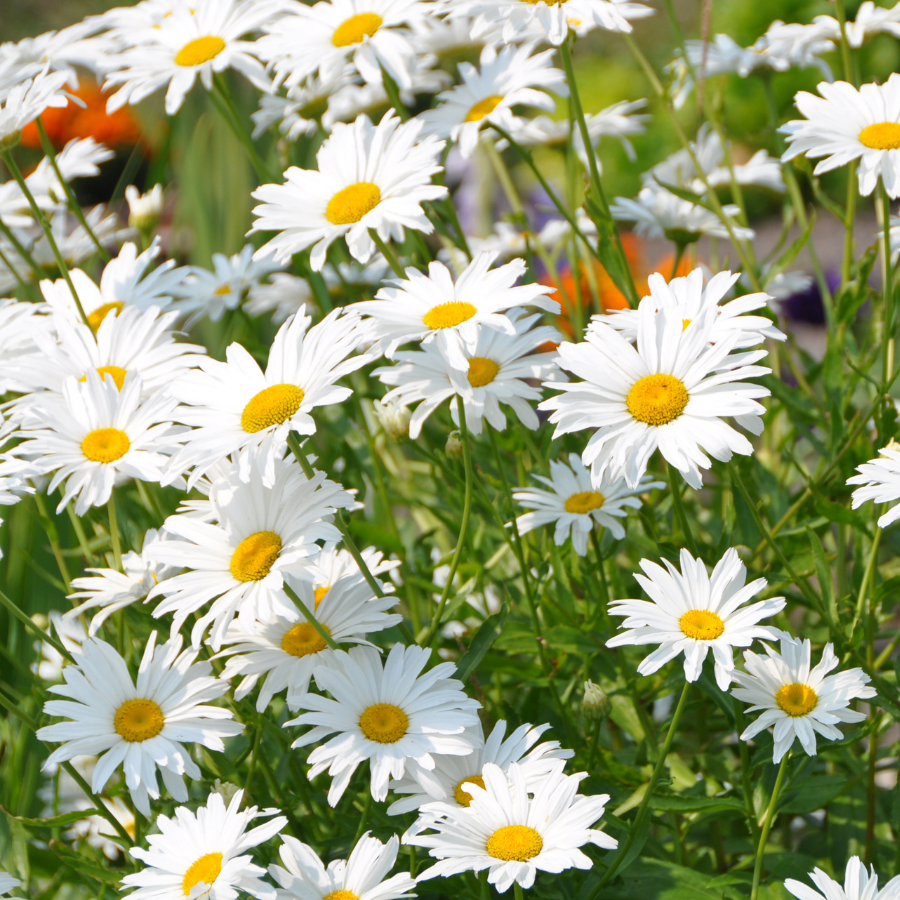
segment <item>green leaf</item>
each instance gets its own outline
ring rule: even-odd
[[[469,676],[476,668],[483,658],[487,651],[504,629],[509,611],[508,603],[504,602],[500,610],[486,619],[481,625],[470,643],[469,647],[460,660],[457,666],[456,677],[465,682]]]
[[[544,636],[550,646],[555,649],[570,653],[585,655],[597,653],[602,649],[597,643],[591,640],[579,629],[564,625],[556,625],[545,631]]]
[[[852,782],[844,775],[814,775],[804,778],[799,788],[787,793],[783,802],[779,807],[779,812],[800,815],[810,813],[823,808],[842,793]]]
[[[744,803],[733,797],[709,797],[674,795],[654,796],[650,802],[654,809],[681,813],[692,812],[736,811],[742,814],[746,814]]]
[[[585,198],[585,209],[597,228],[598,236],[597,254],[602,264],[618,289],[634,306],[639,298],[635,296],[632,276],[625,258],[618,248],[615,223],[589,195]]]
[[[836,609],[836,605],[832,575],[825,558],[821,540],[812,529],[807,526],[807,533],[822,594],[823,602],[830,617]]]
[[[598,896],[604,900],[636,900],[636,898],[653,898],[653,900],[721,900],[723,888],[710,886],[711,879],[708,874],[683,867],[659,859],[643,858],[638,866],[624,872],[619,883],[604,889]]]
[[[93,808],[86,810],[78,810],[55,816],[46,818],[31,818],[14,815],[0,805],[0,810],[8,817],[12,820],[28,827],[43,827],[47,828],[62,827],[66,826],[82,819],[91,817],[99,813]]]
[[[80,873],[101,882],[112,884],[119,884],[123,876],[128,873],[120,869],[112,870],[106,869],[93,863],[58,840],[50,840],[50,847],[63,862],[71,868]]]
[[[861,514],[840,504],[820,496],[815,496],[815,505],[818,512],[830,521],[850,526],[866,533],[870,530],[868,524]]]

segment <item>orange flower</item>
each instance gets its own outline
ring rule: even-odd
[[[84,103],[84,108],[72,102],[65,108],[48,108],[42,115],[41,119],[50,140],[56,149],[60,149],[73,139],[92,137],[98,142],[112,148],[130,147],[143,142],[143,133],[138,121],[127,106],[111,114],[106,113],[106,96],[95,82],[83,78],[77,91],[71,92]],[[41,144],[36,125],[32,122],[23,129],[21,143],[29,148],[40,148]]]

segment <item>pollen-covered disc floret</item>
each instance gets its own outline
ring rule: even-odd
[[[590,429],[594,430],[581,457],[596,481],[609,469],[622,472],[629,487],[636,488],[656,448],[676,468],[690,485],[698,489],[702,483],[701,469],[711,465],[704,451],[722,461],[729,461],[734,453],[749,455],[754,451],[748,439],[724,421],[728,417],[755,435],[761,433],[763,407],[756,401],[770,393],[766,388],[745,380],[767,374],[769,369],[752,364],[766,356],[766,350],[732,353],[743,332],[736,329],[719,336],[716,332],[718,313],[708,307],[686,326],[681,310],[673,306],[660,308],[652,297],[642,299],[637,314],[636,347],[605,322],[594,322],[581,344],[561,343],[556,364],[584,380],[544,385],[563,392],[541,403],[539,409],[553,410],[549,420],[557,424],[555,435]]]
[[[865,720],[866,715],[848,708],[855,698],[868,699],[876,695],[875,689],[869,685],[870,677],[861,669],[855,668],[829,675],[840,664],[830,643],[826,644],[819,664],[811,668],[811,643],[781,633],[779,652],[767,645],[765,658],[749,650],[744,651],[745,672],[735,671],[732,678],[737,684],[731,691],[736,698],[750,704],[746,712],[760,712],[759,716],[740,736],[742,740],[748,740],[769,727],[774,726],[774,762],[779,763],[797,738],[806,753],[811,756],[816,755],[816,733],[830,740],[840,740],[843,734],[837,726],[841,723],[857,723]]]
[[[425,847],[439,861],[419,876],[420,880],[448,876],[462,872],[488,870],[488,881],[502,894],[515,883],[526,889],[532,887],[537,871],[559,872],[572,867],[589,870],[594,863],[579,848],[588,843],[606,849],[616,849],[617,842],[603,832],[590,828],[602,815],[609,795],[583,796],[577,793],[579,784],[588,774],[567,775],[562,772],[563,762],[557,760],[541,778],[529,780],[522,765],[513,761],[505,771],[493,763],[484,764],[481,782],[467,781],[462,786],[470,798],[469,804],[435,803],[425,807],[434,817],[428,824],[429,833],[406,834],[405,843]]]
[[[45,766],[53,766],[84,753],[102,753],[101,758],[93,773],[92,790],[98,794],[120,764],[124,767],[125,781],[136,807],[147,817],[150,813],[149,798],[160,798],[156,774],[158,768],[170,794],[180,803],[189,799],[182,775],[200,779],[201,772],[183,744],[196,742],[212,750],[223,751],[223,738],[239,734],[244,727],[233,721],[229,710],[204,704],[223,695],[229,684],[212,676],[209,662],[196,662],[196,651],[181,651],[182,641],[179,635],[157,648],[155,631],[147,644],[134,682],[123,659],[110,645],[96,638],[86,640],[73,665],[63,668],[64,684],[50,686],[49,691],[68,699],[46,701],[43,712],[72,720],[45,726],[36,733],[40,740],[64,743],[50,754]]]
[[[640,663],[638,673],[649,675],[683,652],[685,676],[690,683],[698,679],[708,652],[712,649],[717,684],[726,691],[734,675],[734,647],[750,647],[754,639],[776,640],[780,632],[759,622],[780,612],[786,604],[782,596],[745,604],[767,584],[763,577],[745,585],[746,569],[734,549],[729,549],[709,574],[703,561],[695,558],[686,550],[681,550],[681,571],[664,559],[665,569],[645,558],[640,564],[646,575],[635,574],[635,578],[651,598],[650,602],[633,599],[614,601],[609,608],[610,615],[626,617],[621,627],[626,630],[610,639],[606,646],[659,644],[658,648]]]
[[[274,810],[259,811],[255,806],[241,810],[245,792],[238,789],[226,804],[219,792],[210,793],[205,804],[193,812],[183,806],[176,808],[173,819],[160,814],[155,821],[158,832],[147,836],[148,850],[135,845],[130,851],[132,856],[144,863],[144,868],[123,878],[124,887],[138,889],[128,895],[139,900],[177,900],[202,897],[211,900],[233,900],[239,890],[261,900],[275,900],[276,892],[263,878],[266,870],[254,864],[248,850],[273,838],[288,822],[284,816],[269,818]],[[247,829],[252,820],[264,817],[265,823]]]
[[[640,495],[655,489],[665,488],[665,484],[644,475],[635,488],[630,488],[622,477],[607,470],[596,485],[578,454],[570,453],[567,460],[550,460],[550,478],[540,475],[532,476],[548,488],[517,488],[512,496],[523,507],[532,511],[520,515],[516,520],[519,533],[524,534],[544,525],[555,524],[554,541],[560,547],[571,534],[573,547],[580,556],[586,555],[589,535],[596,526],[608,529],[615,539],[620,540],[626,536],[623,522],[630,509],[639,509],[641,505]]]
[[[461,683],[451,677],[456,667],[444,662],[424,673],[431,651],[395,644],[383,663],[376,649],[365,647],[335,651],[331,659],[315,668],[313,675],[320,690],[329,692],[332,699],[310,692],[297,698],[296,707],[305,711],[284,726],[309,725],[314,727],[293,742],[294,747],[318,744],[309,756],[311,779],[327,769],[333,778],[327,797],[333,807],[342,796],[357,765],[368,759],[371,767],[371,794],[377,802],[386,799],[389,778],[401,778],[407,770],[435,769],[434,755],[471,756],[475,747],[469,730],[478,722],[474,712],[481,705],[465,696]]]

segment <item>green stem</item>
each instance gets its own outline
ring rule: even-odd
[[[791,754],[788,750],[781,762],[773,791],[760,834],[760,838],[756,854],[750,900],[757,900],[762,872],[766,842],[771,828],[776,816],[776,808],[787,770],[788,762]]]
[[[83,555],[88,564],[93,565],[96,561],[95,557],[88,543],[86,534],[82,525],[81,519],[75,513],[70,503],[66,508],[67,513],[71,523]]]
[[[110,497],[107,506],[108,511],[109,527],[111,543],[115,568],[119,572],[123,571],[121,544],[115,500],[115,489],[110,492]]]
[[[457,395],[457,407],[463,446],[465,477],[464,505],[458,538],[444,587],[430,627],[421,643],[422,646],[429,646],[437,636],[440,627],[441,617],[449,596],[459,563],[466,536],[470,514],[474,476],[471,459],[470,438],[466,422],[464,403],[461,395]]]
[[[662,773],[675,736],[676,730],[685,707],[691,684],[686,681],[670,725],[661,751],[628,836],[620,847],[616,856],[591,894],[589,900],[595,900],[604,886],[617,874],[619,867],[629,852],[640,831],[649,809],[654,789]]]
[[[680,481],[672,464],[667,462],[672,497],[675,516],[683,533],[685,542],[693,556],[697,556],[697,547],[689,523],[681,494]]]
[[[285,579],[283,586],[283,590],[295,604],[304,616],[308,622],[332,650],[336,650],[340,647],[331,636],[329,632],[321,625],[306,605]]]
[[[396,275],[402,279],[406,279],[406,273],[394,249],[385,241],[380,237],[374,228],[370,228],[369,233],[374,243],[385,258]]]
[[[118,834],[129,846],[133,846],[134,842],[125,829],[100,798],[94,794],[87,782],[69,762],[63,762],[62,767],[75,781],[88,798],[92,801],[98,813],[109,822]]]
[[[72,655],[49,631],[44,631],[34,622],[4,593],[0,590],[0,603],[28,629],[35,634],[38,638],[51,646],[64,658],[69,662],[75,662]]]
[[[24,280],[5,253],[0,248],[0,261],[13,276],[21,289],[27,293],[31,302],[38,303],[42,302],[42,296],[32,282]],[[12,234],[7,228],[6,232],[8,237]]]
[[[58,533],[55,522],[49,517],[42,495],[37,490],[33,496],[38,513],[48,539],[63,581],[66,593],[70,591],[70,578],[68,570],[58,537]]]
[[[51,227],[31,192],[11,152],[7,150],[1,154],[3,159],[27,200],[34,216],[40,225],[42,229],[62,275],[68,286],[80,315],[85,324],[90,328],[90,324],[70,276],[68,266],[63,258],[53,235]]]
[[[280,183],[281,175],[270,170],[268,166],[259,155],[250,135],[247,131],[234,104],[227,86],[221,77],[214,76],[213,89],[209,95],[215,107],[246,151],[260,181],[267,183]]]
[[[890,199],[882,181],[881,188],[883,216],[883,349],[882,381],[886,382],[894,366],[894,342],[893,333],[894,329],[893,290],[893,269],[891,259],[890,226]],[[891,397],[886,397],[886,403],[892,403]]]
[[[514,900],[523,900],[524,896],[523,890],[517,880],[513,885],[514,889]]]
[[[356,834],[354,840],[354,847],[365,831],[372,805],[373,798],[371,790],[367,790],[366,794]]]
[[[88,223],[81,207],[70,186],[61,173],[53,146],[47,135],[42,119],[38,117],[35,121],[44,152],[50,162],[52,168],[66,195],[69,206],[79,222],[96,247],[103,259],[108,262],[112,257],[103,246]]]
[[[883,528],[876,527],[872,542],[868,559],[859,590],[853,619],[850,628],[847,633],[847,640],[853,641],[853,635],[863,613],[877,566],[877,559]]]

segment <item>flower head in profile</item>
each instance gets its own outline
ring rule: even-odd
[[[66,107],[70,101],[63,89],[69,79],[68,73],[59,71],[53,72],[45,70],[26,80],[16,84],[7,91],[0,93],[0,151],[9,149],[18,143],[22,129],[39,116],[47,107]]]
[[[728,416],[755,435],[761,433],[763,406],[757,400],[770,394],[767,388],[745,380],[767,374],[770,369],[753,365],[767,354],[765,349],[731,354],[741,334],[737,330],[712,344],[718,317],[712,308],[686,325],[677,309],[657,309],[653,298],[643,298],[638,309],[636,347],[607,324],[597,323],[585,334],[585,342],[560,344],[557,365],[585,380],[547,385],[563,392],[540,403],[539,409],[552,410],[550,421],[556,424],[555,436],[594,428],[582,456],[597,481],[608,468],[622,472],[629,487],[636,488],[647,467],[649,458],[657,448],[694,489],[702,485],[700,469],[711,466],[704,450],[725,463],[736,453],[750,456],[754,450],[748,439],[724,421]]]
[[[128,895],[136,900],[194,900],[201,897],[211,900],[235,900],[241,891],[261,900],[275,900],[276,890],[263,879],[266,870],[254,864],[248,850],[269,840],[287,824],[286,816],[277,816],[248,830],[249,824],[255,819],[271,816],[276,810],[259,811],[256,806],[240,810],[244,797],[244,790],[237,790],[227,804],[218,792],[210,793],[204,806],[193,812],[183,806],[176,808],[173,819],[160,814],[155,821],[159,832],[146,837],[150,848],[132,847],[129,853],[146,865],[142,870],[125,876],[122,880],[124,887],[138,889]]]
[[[420,203],[447,197],[447,188],[431,182],[432,176],[443,170],[437,160],[445,143],[431,136],[422,138],[422,122],[414,120],[404,123],[390,110],[375,126],[367,115],[361,115],[351,124],[338,123],[317,153],[318,171],[289,167],[283,184],[265,184],[251,194],[263,204],[253,209],[257,218],[250,231],[275,231],[279,233],[259,250],[255,256],[274,255],[276,262],[288,262],[293,255],[312,246],[310,262],[314,271],[323,269],[329,244],[344,236],[351,255],[362,263],[368,262],[376,249],[368,229],[374,229],[382,240],[403,240],[407,227],[429,235],[434,229]]]
[[[490,762],[483,767],[483,786],[475,782],[466,782],[461,786],[472,798],[467,806],[444,806],[441,817],[431,823],[432,833],[407,836],[404,842],[426,848],[439,861],[419,876],[420,880],[448,876],[462,872],[488,870],[488,881],[502,894],[515,883],[526,889],[532,888],[538,870],[557,873],[573,867],[588,870],[594,863],[580,848],[589,842],[604,849],[615,849],[618,841],[591,827],[602,815],[610,795],[585,796],[577,794],[578,786],[588,773],[565,775],[559,762],[538,784],[530,784],[520,764],[512,763],[506,772]]]
[[[570,453],[567,462],[563,460],[550,460],[550,478],[538,475],[533,477],[547,486],[549,490],[534,488],[518,488],[512,497],[522,506],[533,511],[520,515],[516,520],[519,533],[524,534],[544,525],[555,523],[554,541],[560,547],[571,534],[573,547],[581,557],[587,554],[588,536],[597,525],[608,529],[616,540],[624,538],[625,532],[621,522],[627,515],[627,509],[639,509],[641,505],[638,495],[656,489],[664,488],[665,484],[645,475],[635,488],[630,488],[622,477],[609,471],[605,472],[597,484],[593,483],[590,472],[583,464],[578,454]]]
[[[797,738],[805,752],[811,756],[816,755],[816,733],[830,740],[841,740],[842,734],[837,725],[841,723],[857,723],[865,720],[866,715],[848,708],[854,698],[867,699],[876,696],[876,690],[869,685],[870,678],[861,668],[855,668],[829,675],[840,664],[831,644],[826,644],[819,664],[811,668],[811,643],[782,634],[779,652],[766,645],[766,658],[748,650],[744,652],[745,672],[735,671],[732,678],[737,684],[731,692],[738,699],[751,704],[747,712],[761,712],[759,718],[748,726],[740,737],[746,741],[774,725],[774,762],[779,763]]]
[[[240,734],[244,726],[232,720],[232,713],[224,708],[204,705],[227,692],[228,683],[211,676],[210,662],[196,662],[196,651],[181,651],[182,641],[180,635],[156,647],[156,632],[151,633],[134,682],[123,659],[112,646],[96,638],[86,640],[74,664],[63,668],[64,683],[48,689],[68,699],[46,701],[43,712],[70,719],[38,729],[39,740],[63,743],[48,758],[44,766],[51,766],[83,754],[102,754],[93,772],[92,791],[99,793],[120,764],[124,767],[125,781],[136,807],[147,817],[150,813],[149,798],[159,799],[157,768],[172,798],[184,804],[189,798],[183,775],[199,780],[202,773],[183,744],[196,742],[212,750],[224,751],[223,738]]]
[[[747,605],[748,601],[766,586],[766,579],[760,578],[745,585],[746,569],[734,549],[729,549],[709,574],[704,562],[683,549],[681,553],[681,571],[664,559],[665,569],[649,560],[642,560],[641,566],[647,576],[636,573],[635,577],[652,601],[632,599],[614,601],[609,608],[610,615],[626,617],[621,626],[626,630],[607,641],[607,647],[658,644],[658,648],[641,662],[637,672],[648,676],[683,652],[685,677],[690,682],[697,681],[709,651],[713,653],[717,683],[722,690],[727,690],[732,678],[738,678],[734,671],[734,647],[750,647],[754,639],[777,640],[778,630],[758,623],[784,610],[786,600],[782,597],[770,598]]]
[[[314,726],[294,741],[292,747],[316,745],[309,757],[311,780],[326,769],[333,778],[328,794],[329,805],[335,806],[347,787],[354,770],[367,759],[370,764],[370,788],[373,799],[383,801],[387,795],[389,778],[401,779],[408,768],[434,769],[434,754],[467,756],[475,749],[468,731],[478,722],[475,712],[481,705],[463,694],[462,683],[451,677],[456,666],[444,662],[425,672],[431,650],[395,644],[383,662],[376,648],[364,647],[335,651],[333,664],[318,666],[313,674],[317,685],[332,697],[309,693],[297,698],[297,707],[305,711],[284,726],[310,725]]]
[[[334,860],[325,867],[317,854],[309,846],[290,836],[284,836],[280,854],[283,867],[275,864],[269,866],[269,873],[280,887],[277,893],[278,900],[349,900],[350,896],[358,900],[397,900],[415,896],[414,890],[416,882],[408,873],[400,873],[388,878],[388,874],[395,865],[399,848],[399,839],[393,834],[385,845],[367,832],[360,837],[347,860]]]
[[[847,485],[861,485],[852,492],[852,509],[857,509],[869,500],[874,500],[876,504],[893,503],[896,504],[880,516],[877,523],[879,527],[884,528],[900,518],[900,503],[896,503],[900,498],[900,444],[892,440],[880,452],[878,457],[857,467],[858,474],[847,479]]]
[[[819,97],[801,90],[794,100],[805,119],[789,121],[779,130],[786,134],[789,145],[783,156],[784,161],[802,155],[812,158],[826,157],[818,162],[814,170],[815,175],[827,172],[856,160],[859,192],[864,196],[872,193],[880,178],[890,198],[900,197],[900,78],[900,74],[893,73],[884,84],[866,84],[858,89],[846,82],[822,83],[818,85]]]
[[[809,877],[819,890],[817,891],[794,879],[785,879],[784,886],[788,891],[800,900],[895,900],[900,894],[900,876],[893,878],[879,892],[878,885],[878,877],[873,867],[867,872],[864,864],[856,855],[847,861],[843,886],[820,869],[815,868]]]

